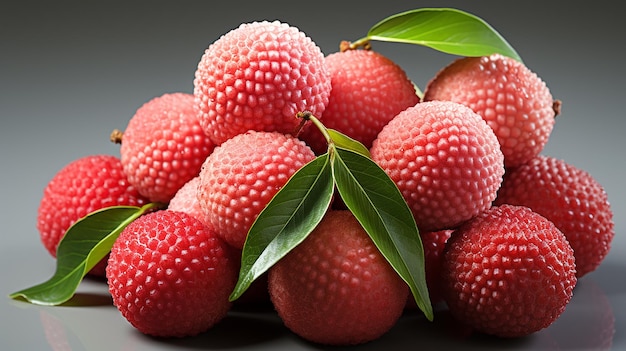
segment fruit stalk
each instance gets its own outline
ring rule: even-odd
[[[301,118],[304,122],[309,121],[311,121],[320,131],[329,145],[333,143],[332,139],[327,131],[326,127],[320,122],[318,118],[314,116],[311,112],[307,111],[301,111],[296,114],[296,118]],[[302,125],[305,123],[301,124]],[[301,126],[300,129],[302,128]]]

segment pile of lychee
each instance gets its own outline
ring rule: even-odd
[[[193,336],[206,331],[225,318],[234,303],[228,299],[236,284],[247,234],[256,217],[296,171],[328,149],[321,131],[295,117],[304,110],[319,118],[322,123],[362,143],[398,187],[415,218],[424,249],[426,275],[431,304],[442,304],[457,321],[478,332],[503,337],[521,337],[550,326],[565,310],[579,278],[596,269],[608,253],[614,234],[613,215],[603,187],[588,173],[558,159],[541,154],[560,111],[560,101],[554,99],[545,83],[521,62],[498,54],[481,57],[460,57],[439,71],[420,93],[401,67],[372,48],[344,48],[325,56],[313,40],[297,28],[286,23],[262,21],[242,24],[213,41],[206,49],[196,68],[193,93],[171,92],[153,98],[137,109],[125,129],[111,135],[120,145],[120,156],[88,155],[65,166],[47,185],[39,209],[38,226],[43,244],[53,256],[64,233],[77,219],[107,206],[161,203],[161,209],[140,216],[122,231],[108,256],[89,273],[105,277],[116,308],[140,332],[159,337]],[[403,314],[416,307],[407,285],[391,267],[339,196],[315,230],[299,245],[276,264],[242,298],[257,303],[270,302],[288,329],[309,342],[334,345],[362,344],[376,339],[388,332]]]

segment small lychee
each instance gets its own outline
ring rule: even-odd
[[[443,258],[443,254],[447,241],[455,230],[449,229],[432,232],[420,232],[420,236],[423,246],[425,261],[425,273],[429,296],[431,303],[435,304],[444,300],[441,293],[441,274]],[[414,302],[414,299],[410,299]]]
[[[198,188],[200,184],[200,180],[199,175],[190,180],[181,187],[172,198],[166,208],[173,211],[184,212],[198,219],[202,222],[208,225],[206,216],[198,200]]]
[[[215,148],[214,152],[205,160],[199,176],[198,199],[208,224],[227,242],[238,249],[242,249],[250,227],[258,215],[295,172],[307,163],[315,158],[313,151],[302,141],[292,136],[276,132],[249,131],[249,132],[235,136]]]
[[[332,89],[330,95],[328,105],[324,111],[322,118],[325,126],[343,133],[360,142],[369,149],[373,141],[384,126],[401,111],[420,102],[413,83],[402,68],[389,58],[378,52],[372,50],[346,49],[326,56],[325,63],[330,73]],[[306,128],[299,137],[308,143],[316,153],[322,153],[326,151],[327,147],[326,141],[315,127]]]
[[[115,140],[121,143],[120,151],[122,164],[131,184],[135,186],[140,193],[151,201],[165,203],[169,202],[176,192],[188,181],[199,174],[200,168],[207,156],[213,151],[214,145],[204,133],[195,109],[193,94],[179,93],[164,94],[150,100],[137,109],[120,138]]]
[[[430,302],[433,306],[443,302],[443,298],[441,292],[441,270],[445,245],[454,230],[449,229],[432,232],[419,232],[422,243],[424,254],[424,259],[425,275]],[[412,294],[409,297],[405,309],[417,309],[418,307]]]

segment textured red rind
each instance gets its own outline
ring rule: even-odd
[[[287,327],[299,336],[316,343],[334,345],[349,345],[360,344],[377,339],[393,327],[402,313],[409,292],[408,287],[380,253],[354,216],[347,210],[339,211],[335,210],[327,212],[324,218],[311,234],[298,246],[269,270],[268,285],[270,296],[275,308]]]
[[[401,112],[388,123],[379,134],[371,149],[371,157],[390,177],[396,184],[414,215],[418,228],[422,231],[435,231],[453,228],[490,207],[501,184],[504,171],[503,156],[494,133],[480,116],[464,105],[448,101],[431,101],[419,103]]]
[[[197,219],[185,213],[168,210],[162,210],[144,215],[128,225],[122,232],[112,247],[106,271],[109,288],[114,304],[129,323],[143,333],[159,337],[182,337],[196,335],[211,328],[225,317],[231,306],[228,298],[237,281],[240,255]]]
[[[202,126],[213,142],[218,145],[235,136],[251,130],[260,131],[273,131],[294,134],[300,122],[295,116],[299,112],[307,111],[321,117],[327,104],[331,88],[330,76],[324,62],[324,56],[320,49],[311,38],[297,28],[278,21],[258,22],[244,23],[220,37],[206,49],[198,64],[194,79],[194,92]]]
[[[464,224],[454,232],[448,240],[444,253],[442,273],[442,292],[451,314],[458,320],[479,332],[504,337],[522,337],[548,327],[562,314],[571,299],[577,281],[573,250],[562,232],[550,221],[526,207],[503,205],[488,210]]]

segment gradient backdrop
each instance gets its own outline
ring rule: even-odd
[[[599,269],[583,279],[571,306],[558,325],[522,341],[507,343],[472,339],[469,345],[442,337],[440,329],[428,326],[421,330],[406,320],[382,341],[364,347],[377,348],[393,345],[412,345],[420,340],[434,347],[533,349],[557,345],[563,349],[585,345],[588,340],[598,340],[607,348],[626,349],[626,263],[624,167],[625,142],[623,45],[626,22],[608,0],[576,4],[566,1],[378,1],[373,3],[338,1],[230,1],[219,2],[199,1],[67,2],[11,1],[0,4],[0,225],[0,293],[0,349],[59,349],[65,342],[71,350],[203,348],[256,347],[314,348],[285,332],[279,322],[269,315],[265,324],[236,317],[225,323],[219,333],[191,340],[161,343],[137,334],[110,305],[93,308],[41,308],[6,299],[7,294],[46,279],[54,272],[54,262],[40,244],[35,225],[37,206],[47,181],[68,162],[85,155],[99,153],[118,154],[119,146],[109,142],[109,134],[114,128],[123,129],[138,107],[155,96],[174,91],[193,92],[192,80],[197,63],[207,45],[242,22],[278,19],[303,29],[327,54],[338,50],[340,40],[356,40],[364,36],[371,26],[388,15],[419,7],[454,7],[474,13],[488,22],[514,46],[529,67],[547,82],[555,98],[563,100],[563,109],[544,153],[565,160],[593,174],[605,187],[615,212],[616,234],[611,253]],[[373,42],[373,48],[397,61],[421,89],[436,72],[456,57],[418,46]],[[249,336],[250,343],[231,339],[241,325],[256,331]],[[51,341],[61,333],[61,342]],[[606,323],[592,321],[595,316]]]

